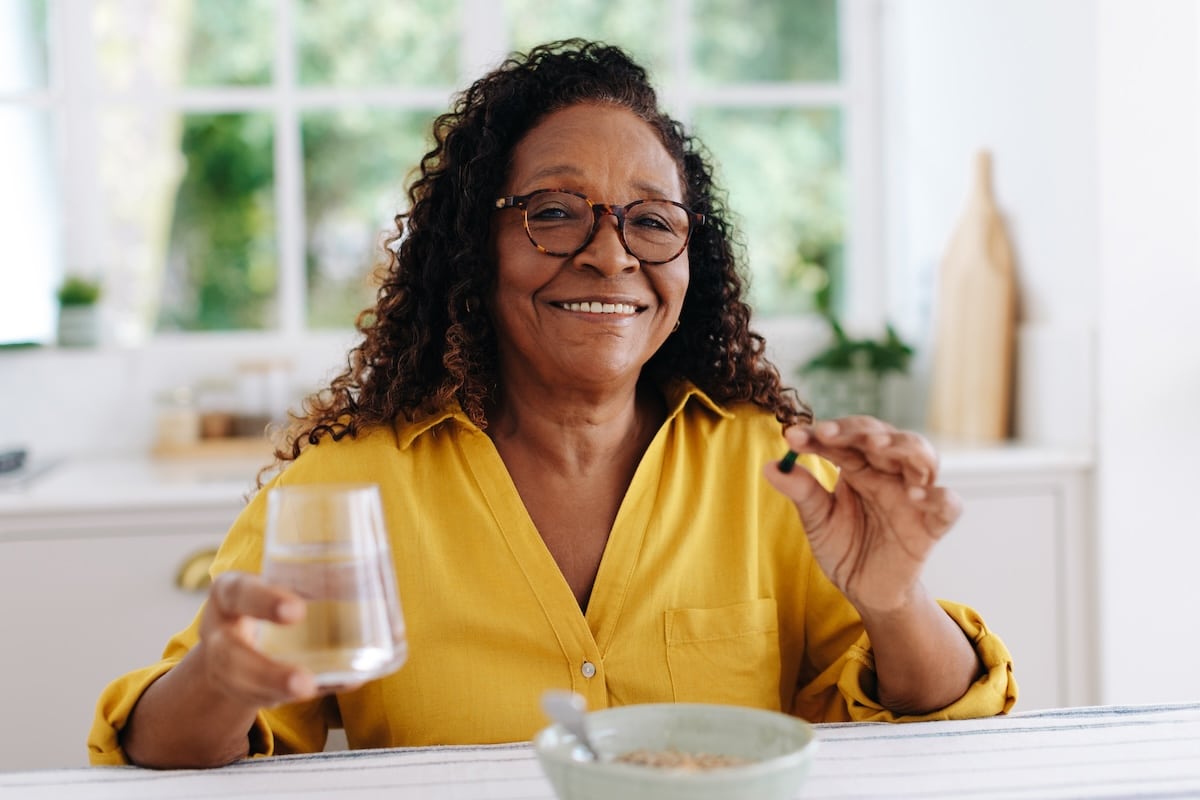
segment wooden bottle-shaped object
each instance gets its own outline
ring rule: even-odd
[[[976,157],[974,184],[963,216],[951,238],[941,266],[937,296],[934,358],[927,426],[930,433],[940,437],[970,441],[999,441],[1009,434],[1012,399],[1017,294],[1012,249],[993,195],[990,154],[982,150]]]

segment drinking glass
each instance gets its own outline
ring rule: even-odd
[[[262,575],[267,582],[288,588],[306,600],[306,617],[291,624],[260,623],[257,642],[262,652],[277,660],[311,669],[320,688],[358,683],[387,674],[402,666],[407,656],[407,642],[378,486],[374,484],[308,484],[269,489]]]

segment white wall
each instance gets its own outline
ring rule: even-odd
[[[927,374],[937,270],[952,231],[966,203],[975,154],[983,148],[993,153],[993,188],[1014,245],[1020,292],[1022,337],[1038,342],[1037,359],[1018,356],[1017,432],[1061,444],[1088,444],[1092,440],[1090,363],[1096,309],[1094,269],[1097,262],[1094,3],[1084,0],[889,0],[883,3],[884,75],[884,141],[887,194],[885,217],[889,274],[889,314],[922,346],[918,374]],[[1069,364],[1079,370],[1076,380],[1066,387],[1045,379]],[[925,405],[919,396],[911,404],[918,409]],[[1039,403],[1022,402],[1036,393]]]
[[[355,339],[351,332],[323,335],[289,339],[276,336],[230,335],[198,343],[185,337],[165,338],[143,348],[104,347],[99,349],[45,348],[25,350],[0,351],[0,447],[23,446],[39,462],[84,455],[143,455],[153,447],[160,394],[210,378],[235,378],[238,363],[280,361],[290,365],[287,389],[295,400],[323,385],[345,366],[347,350]]]
[[[1018,391],[1028,401],[1017,405],[1045,418],[1017,422],[1046,436],[1086,437],[1096,452],[1095,521],[1102,702],[1135,702],[1195,698],[1195,664],[1200,661],[1200,589],[1193,566],[1200,560],[1200,533],[1193,508],[1200,471],[1193,450],[1200,441],[1200,336],[1193,330],[1200,289],[1200,169],[1198,12],[1191,0],[1054,0],[884,0],[884,124],[891,315],[925,337],[936,268],[966,195],[971,155],[983,146],[994,153],[994,187],[1015,246],[1023,305]]]
[[[1197,309],[1200,292],[1200,90],[1200,12],[1190,0],[1103,1],[1098,8],[1098,152],[1100,167],[1100,259],[1098,272],[1100,337],[1097,501],[1103,594],[1102,685],[1105,699],[1151,701],[1198,697],[1196,672],[1200,657],[1200,579],[1200,524],[1197,513],[1200,496],[1200,339]]]

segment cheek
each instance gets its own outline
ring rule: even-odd
[[[660,283],[662,292],[666,295],[675,298],[681,305],[690,285],[690,268],[686,256],[665,266],[668,268],[661,274]]]

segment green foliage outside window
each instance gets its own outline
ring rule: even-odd
[[[680,77],[675,69],[673,4],[620,0],[604,3],[570,0],[548,5],[527,0],[503,1],[511,47],[520,50],[546,40],[580,35],[623,45],[647,65],[670,103],[682,80],[701,90],[685,104],[683,117],[710,148],[751,267],[751,299],[758,313],[837,312],[843,265],[845,199],[842,115],[839,108],[730,106],[705,99],[703,88],[751,82],[837,82],[839,71],[837,0],[692,1],[691,74]],[[159,323],[166,330],[270,329],[276,322],[279,259],[275,213],[275,132],[272,112],[185,115],[180,147],[187,166],[176,196]],[[375,294],[372,273],[381,261],[380,240],[393,215],[405,208],[404,181],[427,147],[429,120],[445,106],[435,107],[303,107],[300,112],[305,224],[306,327],[346,327]],[[367,0],[294,0],[299,87],[449,87],[458,82],[460,5],[437,0],[384,4]],[[276,22],[274,0],[207,0],[189,4],[191,32],[183,79],[190,86],[270,86]]]
[[[751,2],[731,2],[727,0],[696,0],[693,51],[696,79],[703,83],[718,83],[804,81],[835,81],[839,78],[838,0],[755,0]]]
[[[159,330],[253,330],[268,327],[273,318],[278,261],[275,240],[273,133],[270,117],[260,114],[187,115],[181,145],[188,169],[177,191]]]

